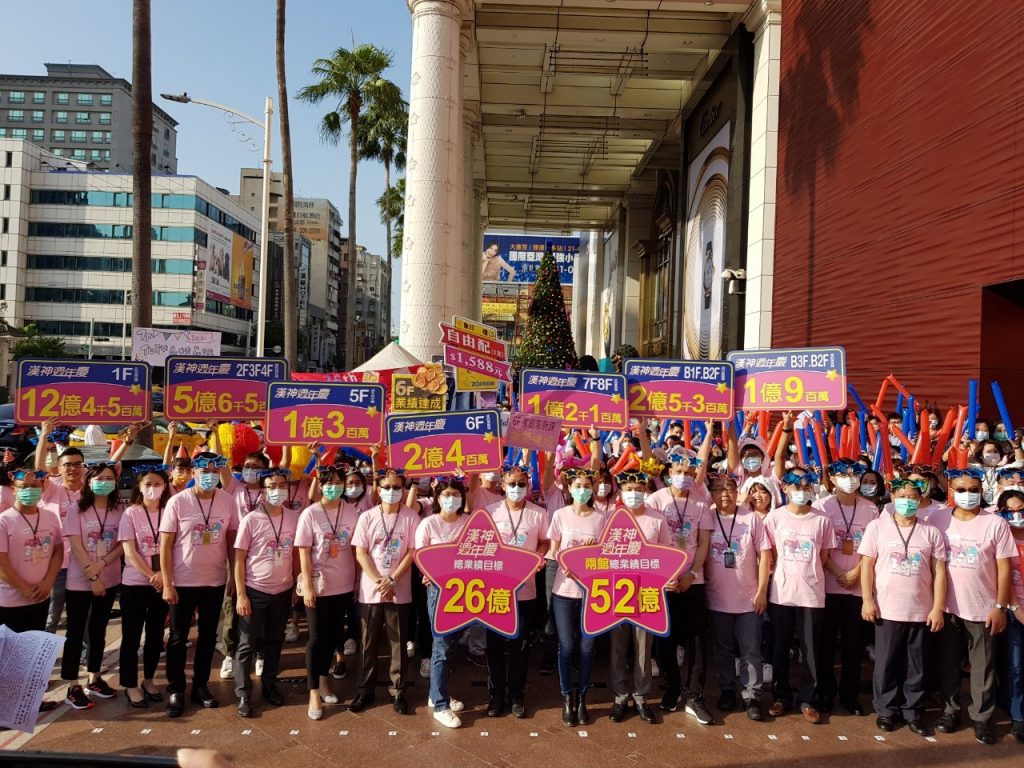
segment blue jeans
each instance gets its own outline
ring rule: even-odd
[[[1000,706],[1010,714],[1011,720],[1017,722],[1024,721],[1024,626],[1012,615],[1008,615],[1006,632],[998,638],[998,661],[999,677],[998,698]]]
[[[590,685],[594,659],[595,638],[583,636],[581,620],[582,600],[568,598],[555,594],[552,598],[552,609],[558,637],[558,668],[561,695],[566,696],[572,692],[572,660],[574,651],[578,645],[579,655],[579,664],[577,689],[580,696],[587,694]]]
[[[459,633],[452,633],[445,636],[434,636],[431,655],[431,675],[429,689],[429,699],[433,704],[435,712],[442,712],[450,707],[449,684],[451,669],[450,660],[456,644]],[[432,627],[439,597],[440,590],[436,585],[430,584],[427,588],[427,605],[430,621]]]

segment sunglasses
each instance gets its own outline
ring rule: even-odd
[[[8,473],[13,480],[22,480],[31,475],[38,479],[44,478],[48,476],[48,472],[41,470],[31,470],[19,469]]]
[[[588,479],[593,479],[597,474],[592,470],[587,470],[575,468],[562,471],[561,475],[566,478],[571,482],[577,479],[585,478]]]
[[[404,490],[404,486],[398,485],[380,485],[379,488],[381,490],[400,490],[398,491]]]
[[[268,477],[274,477],[278,476],[285,477],[290,477],[291,473],[288,469],[277,468],[275,469],[270,469],[261,471],[257,474],[261,480]]]
[[[952,479],[963,477],[966,477],[980,480],[984,480],[984,474],[983,470],[975,468],[968,468],[964,469],[947,469],[945,473],[947,478]]]
[[[192,465],[194,469],[199,469],[216,468],[214,469],[225,468],[227,465],[227,458],[220,456],[214,457],[198,457],[192,460]]]
[[[153,473],[166,472],[170,470],[172,466],[165,464],[161,464],[159,465],[138,465],[132,468],[133,474],[137,476],[148,473]]]
[[[517,487],[524,488],[528,486],[528,482],[519,482],[505,481],[505,485],[509,487]]]
[[[617,475],[615,479],[620,486],[626,483],[646,483],[648,479],[647,473],[639,472],[624,472]]]
[[[394,474],[404,478],[405,472],[402,468],[400,469],[384,468],[376,470],[376,476],[379,478],[384,477],[390,474]]]
[[[696,467],[700,467],[703,462],[701,459],[692,457],[680,456],[677,454],[669,456],[670,462],[674,465],[681,465],[685,467],[691,466]]]
[[[805,483],[809,485],[819,482],[819,475],[813,472],[807,472],[803,474],[792,472],[788,472],[782,476],[783,483],[787,485],[795,485],[799,486]]]
[[[1024,478],[1024,469],[1016,468],[1004,468],[997,471],[997,476],[1001,479],[1020,479]]]

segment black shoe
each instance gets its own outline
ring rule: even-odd
[[[923,719],[918,717],[908,723],[908,727],[911,732],[918,735],[926,737],[931,735],[931,732]]]
[[[944,713],[937,721],[935,725],[935,729],[940,732],[949,734],[954,732],[958,729],[960,724],[958,715]]]
[[[393,706],[394,710],[397,714],[404,715],[408,714],[409,711],[407,702],[403,694],[400,692],[393,697]]]
[[[540,666],[539,671],[541,675],[550,675],[554,673],[555,669],[555,660],[546,659],[542,661]]]
[[[847,700],[841,700],[841,705],[845,711],[851,715],[860,717],[866,714],[865,710],[858,700],[854,699]]]
[[[659,704],[659,709],[665,713],[677,711],[679,702],[680,692],[678,689],[670,688],[666,690]]]
[[[155,691],[151,692],[145,689],[144,685],[142,689],[149,702],[160,703],[164,701],[164,697],[159,691]]]
[[[373,695],[359,693],[353,700],[349,706],[349,711],[357,713],[362,712],[373,704],[375,699]]]
[[[1011,734],[1020,742],[1024,743],[1024,721],[1012,721]]]
[[[820,713],[831,714],[834,709],[834,699],[830,697],[819,697],[815,707]]]
[[[763,710],[759,701],[755,698],[751,698],[745,703],[746,713],[749,720],[756,721],[762,721],[764,718]]]
[[[718,700],[717,707],[720,711],[729,712],[735,711],[736,703],[736,696],[735,691],[728,690],[722,692]]]
[[[653,724],[657,722],[653,709],[650,706],[645,700],[637,703],[638,714],[643,721]]]
[[[995,734],[988,722],[974,721],[973,723],[976,741],[983,744],[990,745],[994,745],[997,740]]]
[[[169,717],[174,718],[180,717],[183,713],[185,704],[184,693],[171,693],[169,696],[169,702],[166,710]]]
[[[503,697],[492,696],[489,701],[486,713],[488,717],[499,717],[504,713],[505,703]]]
[[[192,702],[200,705],[205,708],[217,708],[220,702],[214,697],[205,684],[193,684],[190,697]]]
[[[876,719],[876,728],[885,732],[891,732],[895,730],[896,726],[896,722],[895,718],[884,716],[878,716]]]
[[[625,715],[625,704],[616,702],[612,706],[608,716],[612,722],[622,722]]]
[[[578,723],[576,715],[575,698],[573,694],[563,695],[563,703],[562,720],[564,724],[570,727],[575,727]]]
[[[239,699],[237,707],[237,714],[243,718],[248,718],[252,716],[251,698],[250,694],[242,694]]]
[[[347,668],[346,663],[343,658],[342,660],[336,660],[333,664],[330,673],[333,679],[339,680],[345,678],[347,674]]]
[[[262,685],[262,699],[273,706],[282,706],[285,702],[284,698],[275,684]]]
[[[576,719],[579,725],[588,725],[590,722],[590,717],[587,707],[585,695],[578,695],[578,701],[576,709]]]
[[[132,699],[127,688],[123,690],[125,697],[128,701],[131,707],[138,708],[148,708],[149,702],[144,691],[143,692],[143,698],[138,701]]]
[[[518,719],[523,719],[526,715],[526,710],[525,705],[522,699],[511,699],[511,711],[513,716]]]

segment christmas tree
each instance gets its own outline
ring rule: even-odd
[[[533,295],[528,312],[528,318],[519,349],[513,360],[513,380],[518,388],[519,372],[525,368],[534,368],[559,370],[576,369],[578,361],[574,342],[559,280],[559,271],[549,245],[540,263]]]

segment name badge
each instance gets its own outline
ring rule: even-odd
[[[340,553],[340,544],[337,540],[330,542],[328,556],[330,559],[334,559],[338,557]]]
[[[842,553],[845,555],[854,555],[854,543],[852,538],[845,538],[842,544]]]
[[[725,568],[732,569],[736,569],[736,556],[735,552],[730,549],[723,552],[723,563]]]
[[[210,545],[212,542],[212,532],[208,528],[202,532],[202,545]]]

